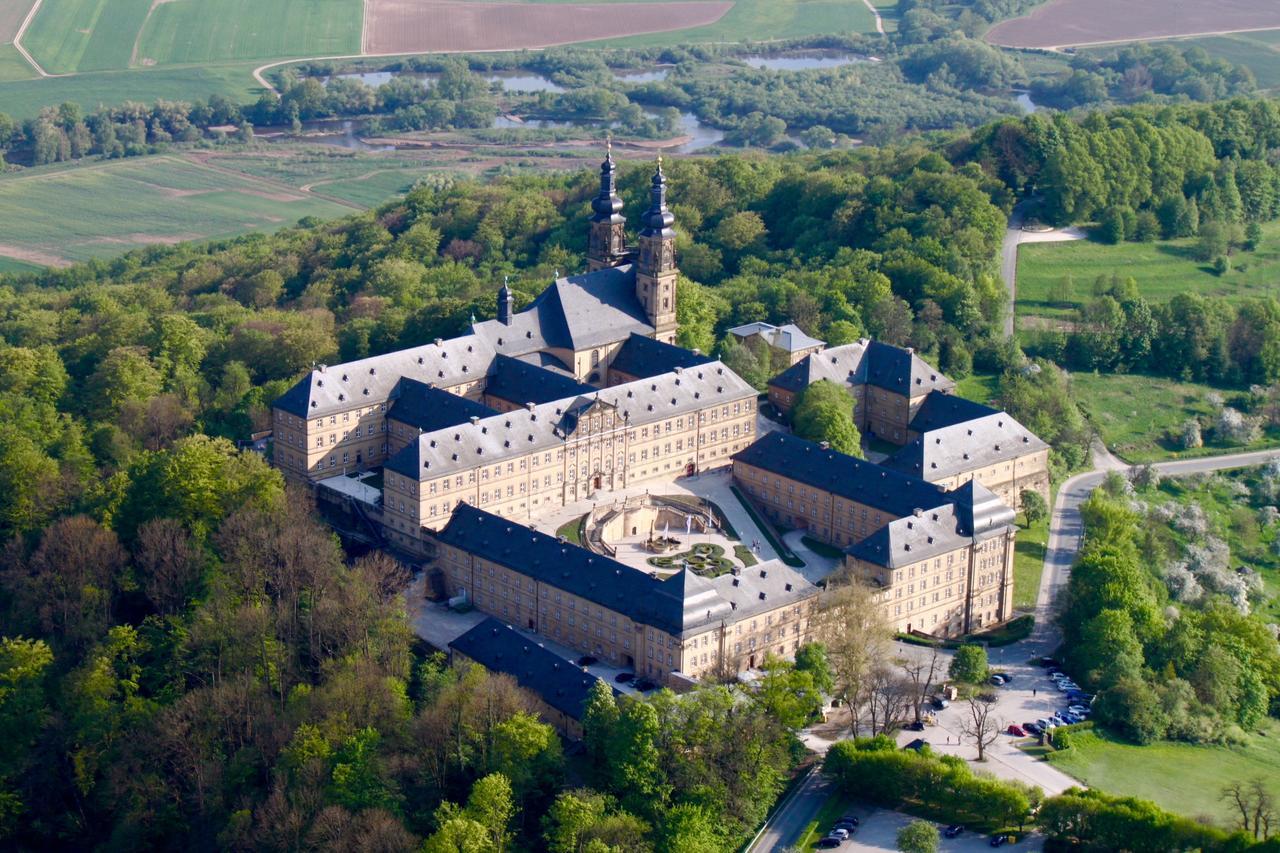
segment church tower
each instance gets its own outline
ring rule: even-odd
[[[625,219],[621,213],[624,205],[616,190],[616,166],[612,158],[610,139],[605,161],[601,165],[600,191],[592,201],[593,214],[590,220],[588,251],[588,271],[593,272],[601,269],[618,266],[625,260]]]
[[[655,330],[655,339],[668,343],[674,343],[677,329],[676,312],[676,281],[674,217],[666,204],[666,180],[659,155],[656,171],[651,181],[651,205],[642,218],[643,229],[639,237],[639,251],[636,269],[636,290],[637,296]]]

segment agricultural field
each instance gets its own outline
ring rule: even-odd
[[[257,230],[268,231],[288,226],[307,216],[334,218],[359,207],[313,196],[283,185],[171,155],[109,162],[70,168],[40,168],[0,179],[0,256],[18,262],[53,265],[115,255],[144,245],[223,237]]]
[[[1198,3],[1163,0],[1130,0],[1120,3],[1109,0],[1050,0],[1025,16],[1000,22],[987,32],[986,39],[993,44],[1010,47],[1039,48],[1062,47],[1160,39],[1182,36],[1219,34],[1280,27],[1280,5],[1273,0],[1208,0]]]
[[[1112,738],[1102,731],[1084,732],[1073,738],[1071,749],[1049,753],[1048,759],[1054,766],[1091,786],[1114,794],[1135,796],[1152,800],[1165,809],[1193,817],[1208,817],[1229,826],[1233,816],[1227,803],[1217,796],[1223,787],[1234,781],[1262,778],[1274,796],[1280,798],[1280,726],[1269,720],[1263,734],[1253,736],[1244,747],[1200,746],[1168,742],[1136,746]]]
[[[155,5],[139,35],[133,65],[165,65],[309,56],[354,54],[360,52],[362,3],[358,0],[174,0]]]
[[[874,17],[861,0],[734,0],[732,8],[713,24],[682,31],[677,36],[659,34],[611,39],[600,43],[606,46],[630,47],[664,45],[683,42],[732,42],[794,38],[833,33],[875,33]],[[892,11],[882,3],[875,3],[883,17]],[[885,17],[886,30],[893,29],[895,20],[890,17]]]
[[[0,111],[20,120],[35,117],[43,108],[65,102],[77,103],[87,111],[103,106],[114,106],[129,101],[150,103],[158,99],[193,101],[213,94],[223,94],[239,103],[250,103],[263,91],[253,82],[251,65],[240,64],[225,66],[194,66],[93,73],[58,77],[7,80],[0,76]],[[4,55],[0,53],[0,75],[10,66],[4,62]]]
[[[1071,319],[1078,308],[1093,298],[1093,287],[1097,277],[1117,274],[1135,278],[1140,295],[1152,303],[1165,302],[1180,292],[1195,292],[1202,295],[1239,299],[1268,296],[1280,298],[1280,222],[1263,225],[1263,238],[1256,252],[1238,252],[1231,257],[1232,270],[1221,276],[1193,257],[1194,238],[1146,243],[1102,244],[1086,240],[1056,243],[1032,243],[1019,246],[1017,273],[1017,317]]]
[[[732,3],[712,0],[649,3],[641,2],[610,3],[606,6],[584,7],[576,4],[540,3],[508,4],[465,3],[454,0],[369,0],[363,51],[372,55],[455,50],[504,50],[542,47],[688,29],[715,24],[731,7]]]
[[[408,191],[418,179],[430,174],[457,174],[460,170],[414,158],[395,155],[366,155],[317,147],[313,148],[272,148],[268,151],[260,151],[214,155],[207,158],[210,164],[287,185],[302,192],[363,207],[373,207]]]

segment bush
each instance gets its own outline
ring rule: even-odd
[[[1048,838],[1047,849],[1065,849],[1087,851],[1109,851],[1126,850],[1135,853],[1159,853],[1176,850],[1200,850],[1206,853],[1243,849],[1251,845],[1249,840],[1231,836],[1221,830],[1163,810],[1151,802],[1130,797],[1120,797],[1093,790],[1070,788],[1062,794],[1046,799],[1037,816],[1037,822]]]

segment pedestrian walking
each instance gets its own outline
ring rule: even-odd
[[[1037,688],[1034,688],[1033,686],[1033,698],[1037,696]]]

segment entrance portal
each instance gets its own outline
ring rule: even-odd
[[[601,489],[602,485],[602,478],[599,474],[593,478],[593,489],[597,491]]]
[[[685,472],[686,476],[690,476],[694,475],[696,471],[696,467],[693,463],[689,463],[686,467]]]

